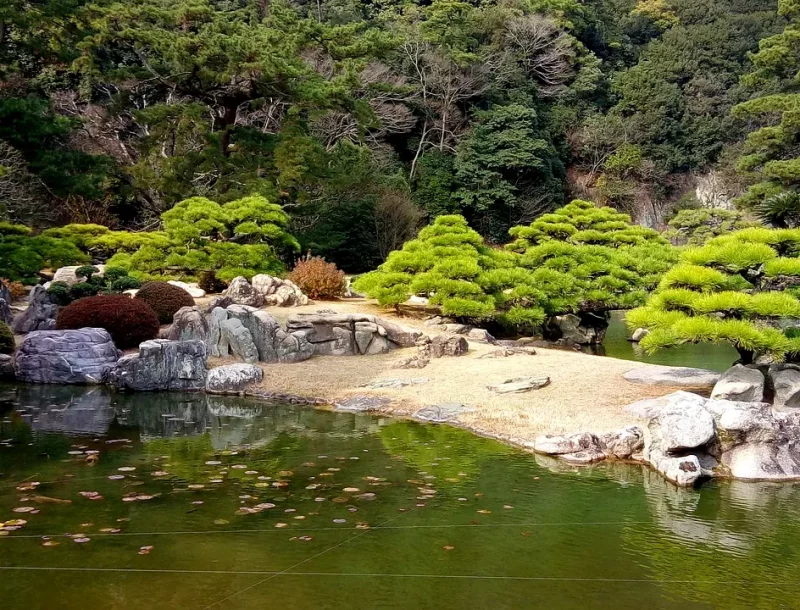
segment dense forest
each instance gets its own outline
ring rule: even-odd
[[[0,11],[0,220],[31,226],[37,231],[70,223],[93,223],[133,231],[150,231],[193,221],[190,213],[172,208],[191,197],[206,197],[232,225],[272,213],[293,252],[313,251],[353,273],[371,270],[436,216],[458,214],[489,244],[507,243],[509,227],[527,224],[579,196],[630,214],[638,223],[661,230],[678,209],[698,207],[697,192],[764,213],[776,226],[793,226],[800,209],[798,143],[800,2],[793,0],[488,0],[480,2],[368,0],[3,0]]]

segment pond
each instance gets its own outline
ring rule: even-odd
[[[588,346],[583,349],[587,352],[620,359],[637,361],[652,364],[700,368],[722,372],[726,370],[739,359],[739,353],[729,344],[717,344],[711,343],[689,344],[662,350],[652,355],[646,354],[638,345],[628,340],[629,334],[625,322],[625,311],[613,311],[611,315],[609,326],[603,344],[599,346]]]
[[[519,451],[453,428],[230,398],[166,394],[115,395],[100,389],[0,386],[0,518],[5,524],[0,542],[0,597],[3,609],[77,609],[450,608],[745,609],[800,608],[800,487],[792,485],[711,484],[697,491],[676,489],[642,467],[616,464],[579,469]]]

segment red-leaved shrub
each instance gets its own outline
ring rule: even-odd
[[[311,299],[333,299],[343,296],[346,290],[345,274],[332,263],[327,263],[323,258],[308,256],[298,262],[293,270],[289,275],[289,279],[293,282]]]
[[[148,282],[141,286],[136,295],[134,300],[142,300],[148,304],[155,312],[161,324],[172,323],[174,314],[181,308],[186,306],[190,307],[195,304],[192,296],[184,289],[166,282],[153,281]]]
[[[158,318],[153,310],[145,301],[132,299],[125,295],[99,295],[79,299],[62,309],[57,316],[56,329],[103,328],[108,331],[119,350],[138,346],[141,342],[156,338],[160,328]]]

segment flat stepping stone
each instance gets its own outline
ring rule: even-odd
[[[460,414],[474,411],[474,409],[460,403],[443,403],[443,404],[424,407],[416,411],[412,416],[415,420],[431,423],[446,423],[457,419]]]
[[[667,386],[691,388],[714,388],[722,373],[697,368],[651,365],[636,368],[627,372],[622,376],[629,382],[645,385],[656,386]]]
[[[429,382],[429,378],[413,378],[409,379],[386,379],[378,380],[362,385],[361,387],[373,389],[398,388],[422,384]]]
[[[524,377],[511,379],[499,384],[491,386],[486,386],[489,390],[500,394],[525,392],[544,387],[550,384],[550,377]]]
[[[355,396],[334,404],[335,411],[344,412],[358,413],[377,410],[391,403],[391,399],[383,397],[367,396]]]

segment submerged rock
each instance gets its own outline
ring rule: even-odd
[[[109,382],[119,388],[138,391],[173,390],[200,391],[205,388],[207,368],[207,353],[205,343],[199,340],[175,341],[156,339],[140,343],[139,353],[123,356],[109,373]]]
[[[390,399],[384,397],[370,396],[354,396],[334,404],[334,410],[341,412],[359,413],[377,410],[391,403]]]
[[[446,423],[456,420],[461,414],[473,411],[474,410],[460,403],[443,403],[443,404],[424,407],[416,411],[412,417],[417,420],[432,423]]]
[[[56,384],[93,384],[102,383],[121,355],[106,329],[86,328],[75,330],[32,331],[27,335],[15,355],[15,370],[17,379],[22,382]]]
[[[600,443],[604,453],[609,457],[620,459],[628,459],[641,453],[644,448],[644,431],[637,426],[628,426],[604,435],[600,439]]]
[[[711,398],[743,401],[748,402],[759,402],[763,400],[765,379],[763,374],[757,369],[737,364],[727,370],[719,379],[712,390]]]

